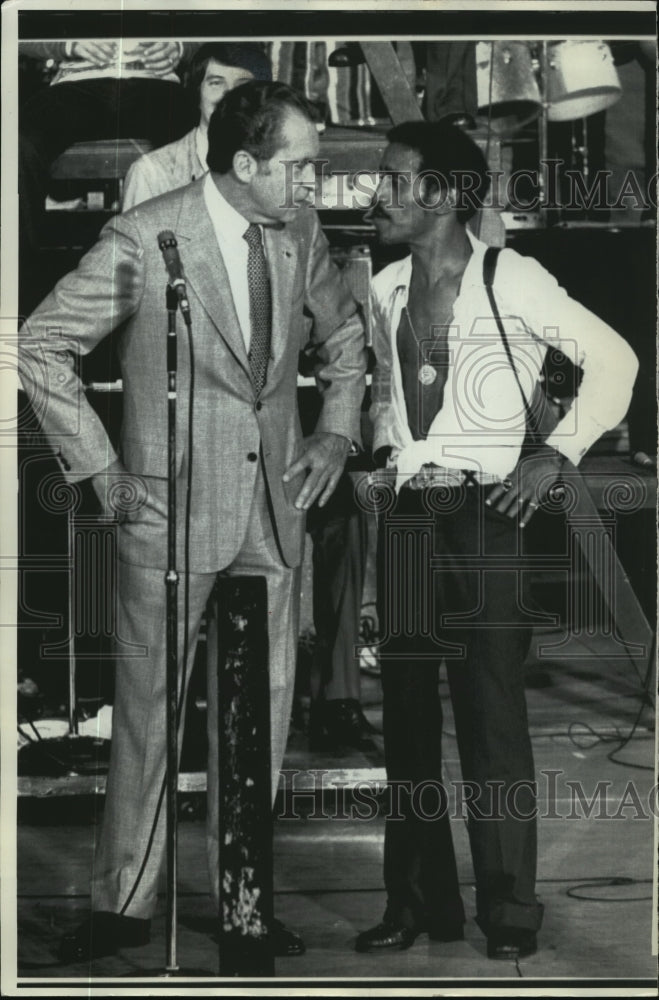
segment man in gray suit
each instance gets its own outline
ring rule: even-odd
[[[177,567],[185,568],[185,522],[189,523],[189,569],[179,585],[179,647],[187,684],[201,619],[219,570],[232,575],[261,575],[267,580],[270,665],[273,794],[285,748],[294,679],[305,512],[316,499],[323,506],[339,480],[351,442],[357,442],[366,364],[363,331],[354,302],[332,262],[315,212],[311,208],[318,137],[306,102],[285,85],[253,81],[228,92],[215,110],[209,126],[208,176],[139,206],[107,223],[97,244],[39,306],[22,329],[21,375],[68,481],[90,478],[105,510],[122,491],[134,497],[118,528],[117,636],[146,650],[144,657],[117,657],[112,752],[103,825],[95,859],[91,918],[62,944],[62,960],[82,960],[147,940],[164,852],[165,817],[161,802],[165,768],[165,586],[167,523],[167,386],[164,326],[164,270],[157,234],[174,231],[185,271],[192,318],[191,337],[180,338],[178,363],[177,492],[181,499],[190,480],[189,510],[179,501]],[[123,420],[118,453],[86,399],[72,362],[122,324],[118,352],[123,376]],[[323,406],[313,435],[302,439],[296,401],[297,355],[310,336],[318,354]],[[213,893],[218,897],[216,684],[209,683],[208,859]],[[298,954],[305,950],[300,938],[275,921],[272,932],[275,954]],[[183,597],[188,590],[188,646],[183,656]],[[209,664],[212,671],[215,613],[209,604]]]

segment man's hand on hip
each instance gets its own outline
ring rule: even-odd
[[[564,459],[553,447],[543,445],[536,451],[520,460],[514,471],[507,480],[496,485],[490,492],[485,503],[497,512],[504,514],[513,519],[519,517],[519,525],[524,528],[540,505],[546,501],[560,474]]]
[[[304,471],[308,473],[306,480],[295,501],[297,509],[308,510],[317,498],[320,507],[325,505],[338,483],[350,448],[350,442],[346,437],[328,432],[316,432],[304,439],[304,449],[302,454],[284,473],[283,479],[286,483]]]

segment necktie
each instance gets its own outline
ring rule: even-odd
[[[250,305],[251,334],[249,354],[250,372],[258,396],[266,382],[267,367],[270,354],[271,332],[271,288],[260,228],[255,224],[250,224],[243,237],[248,245],[248,261],[247,265]]]

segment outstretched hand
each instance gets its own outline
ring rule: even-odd
[[[284,472],[283,481],[288,482],[296,476],[306,471],[307,477],[295,501],[296,509],[308,510],[317,498],[320,508],[326,504],[337,485],[345,464],[350,445],[348,438],[328,432],[316,432],[304,439],[304,449],[302,455]]]
[[[512,519],[519,517],[519,523],[522,528],[528,524],[535,512],[548,498],[560,475],[564,459],[553,447],[542,445],[538,450],[520,460],[510,477],[493,488],[485,501],[486,505]]]

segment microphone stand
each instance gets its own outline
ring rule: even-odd
[[[178,780],[178,608],[177,603],[179,576],[176,566],[176,422],[177,394],[177,347],[176,316],[178,305],[177,290],[168,283],[166,291],[166,303],[168,319],[167,342],[168,448],[168,525],[166,587],[166,729],[167,751],[166,828],[167,881],[166,924],[166,975],[176,974],[179,970],[177,962],[177,802]]]
[[[177,959],[177,883],[178,873],[177,800],[179,767],[178,752],[179,709],[178,704],[178,594],[179,574],[177,569],[176,518],[177,511],[176,484],[177,357],[178,351],[176,324],[177,308],[181,305],[186,326],[191,335],[190,311],[186,300],[182,305],[179,288],[169,283],[166,290],[166,305],[168,318],[166,362],[167,366],[168,428],[168,498],[167,517],[168,521],[166,587],[166,861],[167,876],[166,897],[166,965],[160,975],[186,977],[211,975],[210,971],[194,968],[180,968]]]

